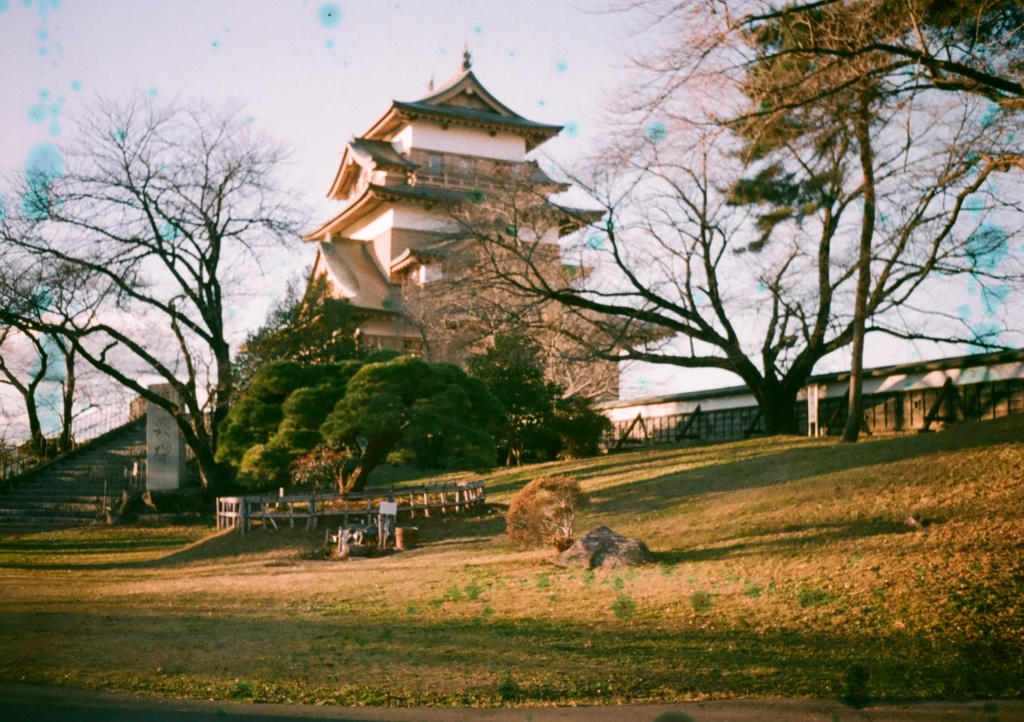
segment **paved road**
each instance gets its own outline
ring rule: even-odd
[[[695,722],[885,722],[1024,722],[1024,700],[978,703],[942,703],[907,705],[876,705],[856,711],[837,702],[824,700],[725,701],[721,702],[566,708],[482,709],[416,708],[406,709],[333,707],[174,700],[30,685],[0,684],[0,719],[7,722],[291,722],[314,719],[353,722],[509,722],[652,722],[668,711],[684,712]],[[683,717],[669,718],[663,722],[681,722]]]

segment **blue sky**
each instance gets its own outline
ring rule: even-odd
[[[245,117],[293,150],[289,176],[311,211],[310,228],[331,210],[324,198],[348,137],[366,130],[393,100],[415,100],[424,96],[432,74],[438,85],[461,68],[463,44],[468,45],[477,77],[503,102],[529,119],[568,126],[566,133],[544,145],[544,152],[567,163],[597,134],[601,104],[620,82],[626,63],[626,17],[590,12],[604,3],[560,0],[17,0],[0,0],[0,169],[20,174],[31,157],[47,157],[47,143],[59,145],[74,133],[74,118],[98,97],[122,99],[136,94],[185,103],[191,99],[239,105]],[[311,260],[312,249],[296,246],[282,274],[296,273]],[[276,294],[285,279],[270,279],[268,294]]]
[[[319,203],[328,188],[341,148],[350,135],[362,132],[387,108],[390,99],[413,100],[423,96],[432,73],[439,84],[459,69],[463,44],[468,42],[476,74],[501,101],[532,120],[569,125],[568,134],[548,144],[544,150],[566,161],[596,130],[600,104],[620,81],[619,67],[625,66],[624,17],[583,11],[588,3],[555,0],[371,0],[330,2],[311,0],[0,0],[0,82],[5,100],[0,106],[0,166],[21,169],[32,147],[41,142],[59,142],[73,131],[73,116],[96,96],[120,98],[137,94],[184,100],[192,98],[241,104],[254,123],[294,148],[295,178],[312,203]]]
[[[289,145],[294,152],[288,174],[311,211],[311,226],[330,212],[324,198],[346,139],[367,129],[391,101],[422,98],[432,74],[439,84],[460,68],[463,44],[468,43],[477,77],[504,103],[531,120],[567,125],[564,133],[541,149],[559,162],[572,163],[602,131],[602,109],[626,79],[632,17],[601,12],[602,0],[0,0],[0,170],[20,173],[32,153],[69,139],[74,131],[74,117],[98,96],[122,99],[135,94],[173,101],[193,99],[238,104],[259,128]],[[311,261],[312,249],[297,242],[275,267],[276,276],[267,279],[265,305],[253,304],[254,323],[260,322],[266,304]],[[669,372],[653,371],[634,375],[634,393],[655,393],[681,387]],[[886,363],[907,360],[917,353],[908,349],[905,354],[884,353]],[[731,375],[716,382],[739,383]]]
[[[197,99],[240,105],[246,118],[293,149],[289,176],[311,209],[311,226],[331,212],[325,196],[347,139],[366,130],[387,108],[391,100],[414,100],[426,95],[430,76],[439,84],[461,68],[463,46],[468,44],[476,75],[503,103],[534,121],[566,125],[563,135],[546,143],[541,151],[558,162],[571,163],[600,134],[602,107],[624,80],[631,40],[629,16],[599,12],[607,3],[597,0],[0,0],[0,170],[20,174],[31,156],[73,137],[76,117],[99,97],[121,99],[137,94],[169,101]],[[265,308],[312,259],[312,248],[298,243],[274,267],[263,305],[253,304],[253,324],[260,323]],[[657,388],[656,375],[639,379],[643,392]]]

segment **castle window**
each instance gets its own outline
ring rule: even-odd
[[[444,164],[443,160],[443,156],[439,154],[429,153],[427,156],[426,169],[428,173],[439,175],[443,173],[443,168]]]

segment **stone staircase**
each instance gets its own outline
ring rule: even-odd
[[[75,450],[30,470],[10,480],[10,484],[0,492],[0,527],[18,526],[45,527],[88,525],[105,519],[104,500],[110,505],[116,506],[123,490],[135,490],[145,487],[146,426],[144,416],[111,431]],[[139,474],[133,477],[133,470]]]

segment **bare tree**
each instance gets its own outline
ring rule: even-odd
[[[499,259],[495,246],[482,246],[477,240],[493,233],[509,239],[530,239],[531,259],[554,284],[570,284],[587,271],[564,262],[557,241],[568,225],[578,226],[593,215],[584,213],[579,217],[547,200],[556,185],[539,175],[530,163],[518,169],[507,169],[487,179],[461,203],[452,203],[448,210],[455,229],[428,251],[437,278],[427,283],[406,282],[403,287],[403,315],[419,329],[425,356],[433,361],[463,364],[471,353],[480,353],[492,346],[497,334],[510,333],[531,338],[540,348],[548,380],[557,383],[567,397],[577,395],[592,399],[614,397],[618,392],[619,366],[612,343],[593,322],[579,318],[584,312],[564,306],[500,280],[505,276],[514,276],[519,265],[514,253]],[[609,346],[608,354],[596,354],[594,348]]]
[[[797,107],[846,90],[851,85],[885,83],[893,93],[915,96],[932,90],[981,96],[1006,109],[1020,109],[1024,95],[1024,5],[1018,0],[700,0],[682,3],[669,0],[611,1],[608,9],[645,15],[647,29],[663,32],[670,42],[644,43],[646,49],[636,54],[637,65],[657,71],[657,77],[648,77],[644,90],[657,90],[663,99],[695,76],[710,77],[723,72],[728,75],[745,74],[767,63],[779,66],[802,67],[765,107],[754,105],[751,114]],[[723,65],[722,48],[730,51]]]
[[[37,453],[48,454],[70,450],[76,442],[74,429],[83,414],[87,415],[98,409],[97,403],[109,404],[112,395],[121,406],[126,402],[122,388],[89,366],[80,366],[74,345],[58,333],[40,330],[51,326],[54,303],[74,303],[75,292],[65,293],[62,289],[79,287],[76,268],[61,263],[48,269],[36,258],[28,257],[10,244],[0,247],[0,302],[3,306],[0,334],[0,385],[5,385],[19,396],[24,414],[10,424],[12,438],[22,437],[27,432]],[[46,415],[57,419],[59,429],[55,445],[46,440],[43,420]],[[0,218],[0,238],[10,238],[13,228]]]
[[[775,44],[764,57],[776,62],[815,63],[814,67],[790,85],[782,104],[800,104],[807,98],[839,93],[848,82],[884,81],[893,92],[916,94],[931,90],[979,95],[1006,108],[1020,108],[1024,93],[1024,41],[1019,33],[1024,26],[1024,6],[1017,0],[823,0],[781,3],[771,0],[708,0],[705,7],[724,10],[725,33],[761,34],[762,39],[784,27],[802,26],[812,31],[802,35],[799,43]]]
[[[876,222],[889,215],[877,204],[875,175],[892,174],[882,168],[892,157],[875,153],[872,146],[895,134],[892,114],[901,111],[906,129],[904,158],[916,159],[944,143],[966,160],[997,172],[1024,165],[1014,145],[993,141],[999,133],[965,133],[961,122],[1012,128],[1014,114],[1022,109],[1024,57],[1024,6],[1015,0],[874,0],[821,0],[782,3],[771,0],[711,0],[689,3],[645,3],[655,28],[675,30],[672,41],[638,56],[638,62],[647,72],[647,81],[630,99],[631,107],[645,122],[660,115],[709,123],[734,130],[745,139],[746,172],[768,181],[756,202],[774,206],[759,217],[762,233],[799,216],[777,192],[808,159],[845,133],[851,169],[858,167],[862,191],[856,290],[854,298],[849,414],[844,439],[856,441],[861,421],[861,375],[865,335],[876,306],[872,303],[871,276],[880,269],[875,247],[887,240],[876,236]],[[981,108],[974,118],[939,117],[938,107],[963,103]],[[936,119],[949,130],[944,139],[917,130]],[[712,105],[696,97],[694,92],[714,88]],[[952,220],[961,218],[959,206],[953,206]],[[794,146],[802,146],[802,155],[794,155]],[[952,333],[947,340],[965,340]]]
[[[70,281],[55,287],[35,328],[62,337],[78,357],[140,396],[170,412],[196,458],[205,487],[214,491],[224,480],[224,471],[215,461],[218,427],[232,403],[235,383],[231,361],[229,299],[260,283],[259,257],[269,246],[293,238],[298,220],[277,175],[285,152],[230,113],[202,106],[184,108],[132,101],[127,103],[102,103],[80,125],[77,144],[65,151],[63,169],[44,178],[29,178],[22,191],[21,218],[7,224],[3,243],[41,264],[49,274],[65,274]],[[154,376],[172,388],[171,399],[150,389]]]
[[[586,320],[604,343],[591,348],[609,358],[730,371],[742,378],[757,399],[768,433],[796,432],[795,397],[818,361],[853,341],[857,317],[876,319],[871,330],[908,338],[956,339],[955,332],[909,318],[926,280],[934,274],[972,274],[975,278],[1008,281],[1006,272],[978,266],[972,259],[985,243],[963,209],[967,199],[981,194],[1015,212],[1016,196],[1001,197],[985,183],[999,169],[993,154],[968,156],[962,149],[994,147],[1003,142],[998,132],[980,122],[978,105],[949,103],[916,108],[912,131],[906,131],[905,116],[893,110],[873,115],[868,129],[877,159],[872,162],[879,226],[871,232],[871,270],[863,313],[852,313],[861,263],[859,256],[866,186],[858,172],[855,132],[834,132],[818,144],[796,140],[778,146],[780,156],[760,161],[755,184],[741,182],[751,170],[743,155],[749,143],[728,126],[666,113],[664,126],[647,127],[603,154],[603,165],[572,179],[604,207],[604,218],[562,249],[562,258],[583,271],[570,283],[551,270],[550,250],[536,240],[558,219],[542,198],[524,188],[463,206],[464,228],[475,237],[490,262],[490,282],[513,294],[560,304]],[[751,195],[751,185],[760,186],[760,196]],[[768,190],[778,197],[767,205]]]
[[[46,449],[46,442],[40,419],[39,405],[37,401],[37,392],[40,386],[46,379],[50,369],[50,358],[40,336],[30,333],[24,333],[12,326],[5,326],[0,331],[0,382],[10,387],[20,396],[28,425],[29,438],[36,453],[43,454]],[[20,341],[22,348],[18,350],[14,348]]]
[[[491,346],[498,334],[512,332],[531,338],[540,348],[548,380],[558,384],[565,396],[580,396],[591,399],[613,398],[617,395],[620,372],[618,361],[594,353],[595,334],[592,324],[579,322],[572,310],[551,302],[539,302],[508,293],[504,284],[494,282],[494,275],[478,251],[464,246],[453,256],[440,264],[443,268],[441,279],[421,286],[407,285],[403,292],[403,313],[420,331],[425,357],[432,361],[464,364],[470,354],[482,352]]]
[[[20,397],[25,415],[28,436],[34,453],[44,456],[49,453],[41,419],[46,405],[41,397],[44,389],[59,376],[61,365],[72,373],[72,380],[63,379],[62,408],[68,411],[62,415],[61,447],[66,449],[70,442],[71,413],[69,409],[73,395],[74,359],[65,357],[63,344],[53,337],[37,330],[40,306],[47,295],[46,287],[37,265],[15,255],[9,248],[0,248],[0,287],[3,297],[7,298],[3,321],[0,325],[0,383],[10,388]],[[7,227],[7,217],[0,217],[0,227]]]
[[[821,116],[828,113],[833,125],[849,127],[855,141],[864,193],[851,357],[849,407],[843,440],[856,442],[862,421],[862,375],[876,209],[874,165],[871,130],[884,110],[902,103],[928,103],[935,92],[982,96],[1011,111],[1023,108],[1024,88],[1018,81],[1024,62],[1021,43],[1012,39],[1024,23],[1024,7],[1015,2],[904,2],[820,2],[779,6],[763,2],[753,9],[747,4],[733,31],[745,35],[753,52],[745,69],[744,93],[751,98],[751,107],[730,122],[752,139],[752,147],[790,142],[798,135],[820,143],[823,135],[835,133]],[[1020,164],[1022,158],[1011,149],[1002,147],[993,165],[1001,170]],[[806,120],[815,114],[816,122]]]
[[[611,357],[691,368],[719,368],[737,374],[755,394],[768,432],[796,432],[795,397],[818,361],[870,331],[905,338],[999,344],[960,330],[946,308],[928,308],[929,278],[969,274],[977,283],[1003,285],[1020,281],[1020,270],[978,260],[1003,253],[1020,227],[1019,194],[988,182],[1008,166],[1014,142],[1002,117],[993,121],[981,95],[947,89],[916,98],[880,86],[885,73],[875,73],[876,55],[864,52],[845,58],[829,76],[818,75],[813,57],[795,71],[783,65],[797,62],[784,43],[756,37],[748,15],[734,13],[734,7],[783,13],[772,3],[693,3],[655,5],[667,11],[657,21],[671,42],[642,57],[642,81],[622,103],[614,140],[587,171],[571,178],[605,209],[603,220],[562,250],[576,268],[591,269],[571,284],[551,274],[538,227],[554,220],[543,199],[524,190],[464,208],[465,223],[490,255],[492,276],[516,294],[557,303],[579,312],[609,340],[599,351]],[[788,104],[790,85],[807,75],[836,84],[812,103]],[[865,13],[873,3],[818,2],[807,7],[848,6]],[[778,46],[779,68],[771,67],[758,52]],[[982,220],[1000,219],[1003,231],[986,235]]]

